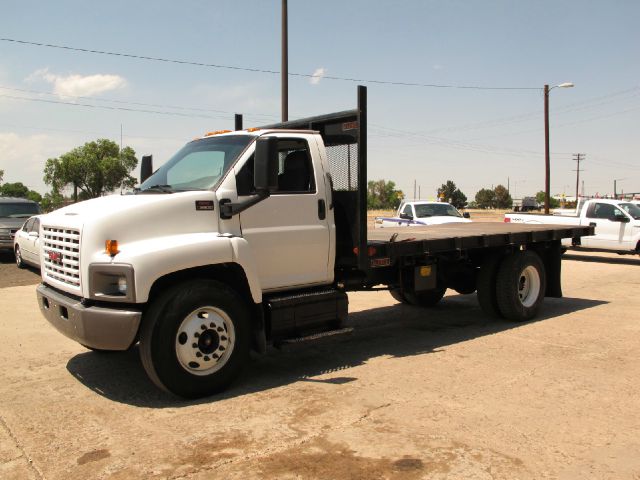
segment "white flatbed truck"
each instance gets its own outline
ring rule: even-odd
[[[448,287],[465,294],[476,291],[482,308],[489,314],[520,322],[534,317],[545,296],[560,297],[561,240],[591,234],[594,228],[583,226],[520,225],[497,223],[450,224],[426,227],[367,230],[367,127],[366,88],[359,87],[357,109],[254,129],[209,134],[191,142],[151,175],[150,158],[143,159],[140,188],[133,194],[104,197],[72,205],[41,217],[42,282],[36,290],[41,312],[57,330],[93,350],[126,350],[138,343],[141,360],[148,375],[157,386],[182,397],[195,398],[226,389],[247,362],[250,349],[264,353],[268,345],[343,329],[348,312],[347,291],[386,289],[399,301],[430,308],[441,300]]]

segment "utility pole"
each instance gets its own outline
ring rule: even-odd
[[[287,4],[287,0],[282,0],[282,57],[281,80],[282,122],[288,121],[288,23]]]
[[[507,188],[507,193],[510,194],[510,177],[508,177]]]
[[[417,186],[417,182],[414,178],[414,184],[413,199],[415,202],[416,198],[416,192]]]
[[[579,189],[580,167],[580,162],[585,159],[586,155],[585,154],[577,153],[578,154],[573,154],[573,160],[577,162],[577,166],[576,170],[575,170],[577,174],[576,179],[576,191],[575,189],[576,194],[575,196],[576,202],[578,202],[579,194]]]

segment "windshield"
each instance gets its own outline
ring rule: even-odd
[[[38,205],[34,203],[0,203],[0,217],[5,218],[27,218],[40,213]]]
[[[438,216],[442,216],[463,217],[460,213],[456,208],[449,204],[439,204],[435,203],[433,204],[418,204],[414,205],[415,210],[417,218],[427,217]]]
[[[233,136],[215,137],[196,140],[187,144],[146,180],[140,185],[140,191],[158,191],[168,193],[176,191],[199,190],[211,189],[225,174],[235,162],[239,156],[254,138],[246,135],[235,135]]]
[[[619,204],[619,207],[626,211],[630,216],[636,220],[640,220],[640,207],[634,204],[630,203],[621,203],[623,204]]]

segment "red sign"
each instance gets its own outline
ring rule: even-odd
[[[51,251],[49,251],[48,254],[49,259],[53,261],[60,261],[61,259],[61,254],[57,252]]]
[[[357,121],[353,121],[351,122],[346,122],[342,124],[342,130],[344,131],[356,129],[358,128],[358,123]]]

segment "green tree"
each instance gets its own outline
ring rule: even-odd
[[[0,169],[0,182],[1,184],[3,180],[4,170]]]
[[[367,209],[394,209],[398,207],[404,195],[401,191],[395,189],[395,183],[392,181],[379,180],[375,181],[372,180],[368,182],[367,201]]]
[[[48,159],[45,166],[44,180],[47,185],[51,185],[53,190],[59,192],[67,186],[77,186],[83,198],[95,198],[111,192],[120,187],[131,188],[136,184],[136,179],[129,174],[136,166],[138,161],[132,148],[126,147],[121,150],[115,142],[107,139],[99,139],[93,142],[89,142],[64,154],[58,158]]]
[[[539,191],[536,195],[536,200],[539,204],[544,205],[545,201],[545,192],[543,191]],[[560,202],[556,199],[550,196],[550,200],[549,204],[550,208],[559,208],[560,206]]]
[[[19,181],[14,183],[6,183],[0,186],[0,194],[4,196],[16,197],[21,198],[26,198],[29,192],[29,188]]]
[[[465,207],[467,203],[467,197],[461,190],[457,188],[456,184],[452,180],[447,180],[447,182],[440,187],[437,191],[438,197],[443,199],[445,202],[449,202],[455,207],[459,209]]]
[[[491,189],[485,189],[483,188],[476,193],[475,198],[478,208],[486,209],[487,208],[495,208],[495,190]]]
[[[52,191],[44,195],[41,202],[41,207],[44,212],[49,212],[56,209],[61,208],[64,204],[64,196],[54,189]]]
[[[494,190],[495,194],[495,202],[497,208],[511,208],[513,204],[513,201],[510,195],[508,190],[502,185],[497,185]]]

